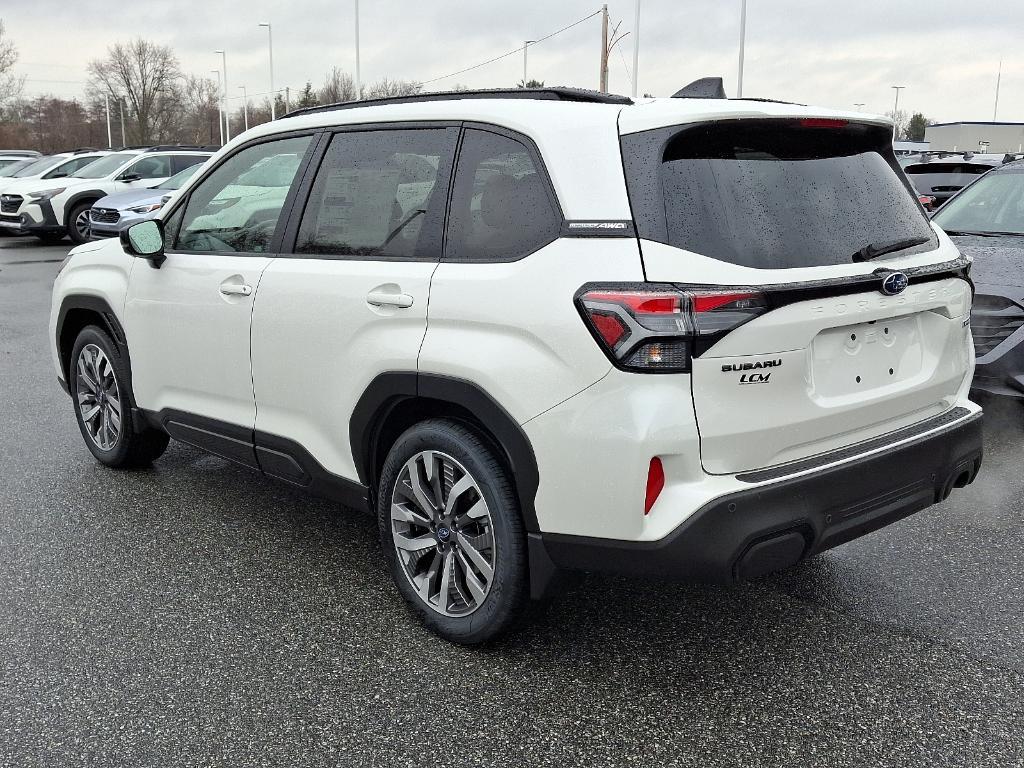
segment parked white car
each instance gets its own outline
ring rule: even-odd
[[[172,146],[157,146],[144,149],[123,150],[112,153],[61,178],[47,176],[31,181],[26,179],[4,186],[0,204],[0,225],[17,234],[32,234],[44,240],[59,240],[68,235],[76,244],[89,241],[90,223],[90,209],[99,199],[118,192],[157,185],[187,167],[204,162],[213,154],[210,149]]]
[[[376,513],[385,560],[401,595],[429,628],[456,643],[479,643],[507,629],[530,596],[540,597],[559,571],[578,568],[731,583],[783,568],[925,508],[974,480],[982,461],[980,408],[967,398],[973,371],[968,262],[925,215],[893,156],[891,122],[864,114],[764,101],[690,97],[699,86],[671,98],[640,100],[569,89],[452,93],[315,108],[254,128],[233,141],[150,221],[74,250],[55,281],[50,326],[56,376],[70,394],[85,444],[100,462],[116,468],[156,461],[173,437],[270,476]],[[246,175],[281,156],[298,158],[252,206]]]

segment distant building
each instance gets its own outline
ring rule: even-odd
[[[1014,122],[956,122],[930,125],[926,129],[925,137],[933,150],[986,152],[993,153],[1019,153],[1024,151],[1024,123]]]

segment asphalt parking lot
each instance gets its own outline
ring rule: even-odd
[[[978,482],[943,504],[776,577],[726,590],[591,576],[535,613],[529,622],[497,646],[469,651],[437,640],[407,616],[384,570],[372,520],[302,494],[176,443],[150,471],[118,472],[100,467],[87,452],[50,364],[47,331],[50,285],[67,247],[44,247],[29,239],[0,238],[0,623],[0,766],[608,765],[763,766],[1024,766],[1024,405],[992,404],[986,416],[986,463]]]

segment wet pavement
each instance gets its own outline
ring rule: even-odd
[[[987,402],[985,465],[978,481],[940,505],[779,575],[735,588],[697,587],[591,576],[551,603],[540,605],[514,634],[492,647],[467,651],[435,639],[406,614],[385,572],[371,519],[292,490],[175,442],[150,471],[118,472],[98,466],[83,445],[67,398],[56,384],[49,357],[47,322],[50,285],[67,247],[43,247],[31,240],[0,237],[0,631],[0,766],[614,765],[753,766],[1024,766],[1024,473],[1021,469],[1024,405]]]

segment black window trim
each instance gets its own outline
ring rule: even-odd
[[[289,211],[287,224],[282,234],[281,250],[276,254],[282,258],[336,261],[439,263],[443,253],[452,185],[462,136],[461,121],[446,120],[426,121],[418,120],[357,123],[325,127],[316,152],[306,167]],[[452,154],[445,167],[438,168],[438,183],[442,183],[441,172],[447,174],[447,188],[441,220],[441,251],[436,258],[425,258],[417,256],[378,256],[301,253],[295,250],[302,219],[309,204],[313,186],[332,141],[336,135],[346,133],[360,133],[385,130],[433,130],[454,128],[459,130],[452,143]]]
[[[320,127],[270,134],[254,138],[240,145],[231,153],[219,159],[216,163],[205,169],[199,178],[191,181],[188,194],[180,197],[161,219],[169,223],[175,214],[186,209],[193,193],[210,175],[241,152],[258,145],[276,141],[309,136],[311,140],[301,161],[282,207],[278,226],[268,249],[262,252],[244,251],[178,250],[165,244],[165,252],[170,255],[204,255],[272,258],[281,254],[281,246],[285,227],[281,225],[282,221],[287,225],[296,194],[301,185],[296,183],[296,179],[303,179],[310,162],[322,141],[326,129]],[[178,231],[170,233],[176,241]]]

